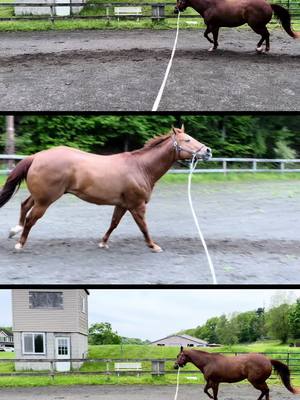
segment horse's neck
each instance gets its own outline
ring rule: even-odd
[[[191,362],[201,370],[205,367],[205,366],[210,360],[210,355],[206,353],[201,352],[196,351],[198,352],[191,352],[189,355]]]
[[[203,18],[203,14],[214,2],[214,0],[190,0],[190,6],[196,10],[196,11],[200,13]]]
[[[175,153],[174,149],[171,144],[170,140],[168,140],[159,147],[154,147],[145,152],[141,156],[141,160],[143,164],[143,168],[147,176],[150,181],[151,185],[154,185],[156,181],[160,179],[171,167],[175,160]]]

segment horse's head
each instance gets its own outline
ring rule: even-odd
[[[178,369],[179,367],[181,368],[185,366],[188,361],[189,361],[187,356],[184,351],[182,346],[181,345],[180,352],[177,356],[177,358],[174,364],[174,369]]]
[[[174,11],[174,13],[178,14],[179,12],[183,12],[187,8],[189,4],[188,5],[188,0],[177,0],[176,5]]]
[[[180,129],[178,128],[173,128],[173,132],[172,137],[173,141],[173,145],[177,153],[177,159],[182,160],[191,159],[194,157],[205,160],[205,161],[210,159],[212,155],[211,149],[185,133],[183,124]]]

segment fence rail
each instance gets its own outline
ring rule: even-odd
[[[34,8],[39,7],[45,7],[45,13],[50,15],[45,15],[35,16],[29,15],[25,16],[21,15],[8,17],[1,17],[0,21],[34,20],[50,20],[55,24],[55,20],[72,19],[101,19],[109,21],[112,19],[125,19],[131,18],[134,16],[119,15],[114,13],[113,7],[119,7],[134,6],[144,8],[143,12],[145,12],[145,8],[150,8],[150,10],[145,13],[138,15],[138,19],[151,19],[154,21],[164,20],[166,18],[178,18],[173,12],[173,8],[175,5],[175,1],[163,3],[163,2],[152,3],[148,2],[141,3],[137,2],[133,3],[127,3],[113,2],[101,3],[93,1],[87,3],[78,1],[60,2],[54,3],[56,2],[52,0],[46,3],[24,3],[20,2],[8,3],[0,3],[0,7],[24,7]],[[277,2],[290,10],[293,20],[300,20],[300,7],[298,2],[294,0],[282,0]],[[77,15],[73,12],[76,7],[95,8],[99,8],[99,15]],[[56,15],[56,7],[69,7],[70,15],[64,16]],[[190,14],[188,10],[183,14],[183,18],[203,18],[198,14]],[[275,22],[277,20],[273,18],[271,22]]]
[[[200,166],[195,171],[195,173],[221,173],[226,174],[234,172],[239,173],[247,172],[256,173],[267,172],[265,173],[275,172],[279,173],[292,172],[300,172],[300,159],[270,159],[248,158],[213,158],[207,162],[198,164]],[[20,155],[0,155],[0,162],[6,163],[11,160],[16,161],[23,160],[26,156]],[[190,172],[187,168],[174,168],[168,171],[173,174],[185,174]],[[5,175],[10,172],[8,168],[4,169],[0,169],[0,175]],[[217,164],[221,164],[221,168],[215,168]],[[241,167],[242,164],[248,164],[248,167]],[[263,166],[263,168],[259,167],[263,164],[272,168],[270,168]],[[209,164],[213,166],[209,168],[206,168]]]
[[[43,358],[29,359],[8,359],[0,358],[0,363],[13,363],[17,362],[26,363],[46,363],[51,366],[47,372],[46,368],[42,372],[20,371],[16,372],[0,373],[0,377],[25,376],[49,376],[53,378],[60,375],[117,375],[121,373],[114,368],[114,363],[121,362],[139,362],[144,364],[142,370],[122,371],[121,375],[129,375],[134,373],[138,375],[145,374],[150,374],[153,376],[159,376],[169,374],[177,374],[177,371],[172,369],[166,369],[166,362],[175,362],[175,358],[123,358],[109,358],[77,359],[47,359]],[[275,358],[287,364],[291,371],[292,376],[300,376],[300,352],[268,352],[266,353],[261,353],[270,358]],[[76,370],[65,372],[59,372],[55,370],[56,363],[62,363],[60,362],[81,363],[104,363],[103,369],[88,371],[80,371],[78,367]],[[181,374],[193,374],[200,372],[196,369],[190,369],[187,367],[181,370]],[[232,355],[247,354],[247,352],[220,352],[220,354]],[[148,366],[144,363],[150,363]]]

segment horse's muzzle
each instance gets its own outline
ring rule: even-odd
[[[178,14],[180,10],[179,9],[177,6],[175,6],[174,11],[175,14]]]
[[[175,370],[179,369],[179,365],[178,364],[174,364],[174,369],[177,369]]]

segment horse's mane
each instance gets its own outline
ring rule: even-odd
[[[136,150],[134,150],[130,153],[137,155],[138,154],[142,154],[147,151],[156,147],[163,143],[171,137],[171,130],[169,133],[162,135],[156,136],[148,140],[144,145],[145,146],[141,148]]]
[[[157,146],[164,142],[169,138],[170,138],[170,131],[169,133],[162,135],[156,136],[150,139],[145,143],[144,148],[152,148]]]

